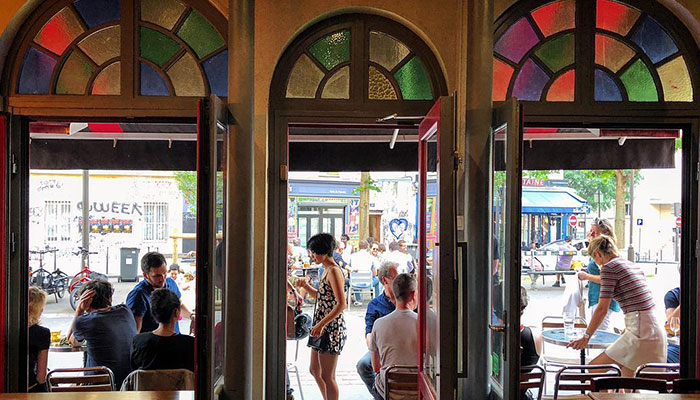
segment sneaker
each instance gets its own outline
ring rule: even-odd
[[[362,302],[358,301],[354,301],[353,304],[355,306],[362,306],[363,304]]]
[[[556,282],[551,286],[554,287],[560,287],[560,282]]]
[[[562,275],[561,283],[565,284],[566,282],[564,277]]]

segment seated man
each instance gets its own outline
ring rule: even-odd
[[[151,332],[141,333],[134,337],[131,355],[131,368],[136,369],[187,369],[194,372],[194,351],[195,342],[193,336],[183,335],[175,332],[175,326],[180,316],[180,302],[175,293],[166,288],[160,288],[153,292],[150,299],[152,313],[159,326]]]
[[[417,314],[413,310],[416,299],[417,282],[413,276],[405,273],[399,275],[394,279],[392,287],[396,303],[396,309],[390,314],[376,321],[374,325],[370,339],[370,348],[373,370],[378,373],[375,382],[376,393],[374,399],[385,399],[384,376],[387,369],[394,365],[404,365],[417,366],[418,360],[418,347]]]
[[[365,240],[360,240],[359,245],[359,250],[350,256],[349,265],[350,269],[354,272],[358,272],[358,271],[371,273],[372,278],[371,281],[371,286],[374,287],[374,298],[379,294],[379,287],[381,282],[378,279],[376,270],[378,265],[378,260],[370,254],[368,250],[369,246],[368,242]],[[355,305],[358,306],[362,304],[362,294],[355,293]]]
[[[132,371],[129,358],[132,340],[137,333],[135,320],[131,311],[123,304],[111,306],[113,291],[112,285],[108,282],[103,280],[94,280],[84,284],[80,290],[80,296],[73,321],[67,335],[69,342],[74,346],[80,346],[84,339],[87,343],[87,358],[85,367],[105,366],[113,371],[116,387],[119,388],[125,377]]]
[[[667,331],[669,335],[673,334],[669,327],[672,318],[680,318],[680,288],[678,287],[667,292],[664,298]],[[670,336],[668,339],[667,352],[667,363],[679,363],[680,361],[679,345],[678,338],[674,336]]]
[[[368,349],[370,348],[370,336],[372,332],[375,321],[389,314],[395,310],[394,297],[392,286],[393,280],[398,274],[398,264],[393,261],[384,261],[378,271],[378,275],[383,285],[384,289],[383,293],[370,301],[368,305],[365,317],[366,329],[366,338]],[[370,352],[368,351],[358,362],[356,366],[358,373],[372,395],[375,395],[374,383],[376,378],[376,374],[372,366]]]

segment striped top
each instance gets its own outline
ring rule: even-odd
[[[616,257],[601,267],[601,279],[600,298],[612,298],[618,302],[624,313],[651,310],[655,306],[652,294],[648,286],[644,273],[637,267],[629,261],[620,257]]]

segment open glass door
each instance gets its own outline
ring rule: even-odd
[[[456,147],[454,131],[454,97],[441,97],[431,109],[419,126],[419,190],[420,202],[419,225],[419,268],[418,272],[419,290],[418,316],[419,320],[419,399],[454,399],[457,378],[456,357],[456,285],[455,281],[456,217],[455,201],[456,195],[455,153]],[[438,188],[437,196],[428,196],[427,184],[433,180]]]
[[[225,103],[215,95],[200,100],[198,114],[197,145],[197,213],[196,260],[197,264],[196,285],[197,290],[196,307],[196,398],[201,400],[213,398],[216,389],[222,385],[224,362],[224,341],[225,335],[223,322],[226,274],[225,249],[224,240],[225,236],[226,162],[229,113]]]
[[[519,343],[520,259],[520,227],[522,160],[522,139],[521,108],[517,100],[511,98],[500,107],[494,110],[492,134],[491,173],[491,202],[490,207],[491,233],[490,258],[491,262],[489,343],[491,356],[490,369],[490,381],[492,394],[497,398],[506,399],[518,398],[519,374]]]

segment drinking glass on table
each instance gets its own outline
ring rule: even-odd
[[[678,336],[678,334],[680,331],[680,318],[678,317],[672,317],[669,322],[669,326],[670,330],[674,333],[674,336]]]
[[[568,337],[572,336],[574,333],[574,315],[569,313],[564,313],[562,316],[563,320],[564,334]]]

